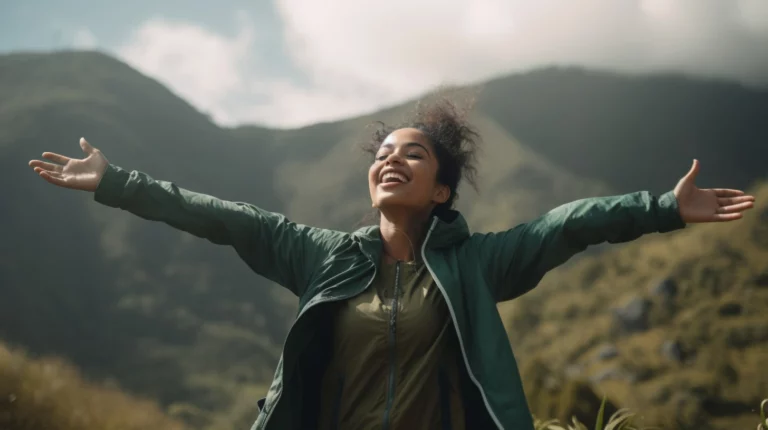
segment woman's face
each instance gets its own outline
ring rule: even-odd
[[[437,182],[438,163],[432,142],[419,130],[412,128],[403,128],[392,132],[382,143],[369,170],[369,189],[373,205],[381,210],[394,207],[411,209],[416,212],[431,210],[435,205],[445,202],[451,194],[449,188]]]

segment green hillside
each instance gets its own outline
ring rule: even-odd
[[[597,257],[585,258],[570,267],[558,269],[547,275],[537,289],[518,300],[501,306],[502,314],[523,373],[526,390],[535,413],[551,417],[559,412],[550,405],[565,387],[583,383],[599,397],[606,395],[611,403],[642,412],[642,424],[670,429],[712,429],[725,430],[753,428],[755,420],[755,407],[768,392],[768,319],[765,314],[768,304],[768,182],[753,189],[757,205],[739,223],[692,225],[679,232],[650,236]],[[629,309],[640,302],[641,312],[627,313],[623,320],[617,317],[615,309]],[[539,381],[542,367],[546,369],[546,384]]]
[[[729,82],[696,80],[676,75],[630,76],[572,68],[551,68],[502,78],[485,83],[478,102],[480,108],[534,151],[579,176],[593,178],[612,185],[621,193],[643,189],[662,193],[669,185],[669,178],[680,175],[681,166],[686,166],[694,158],[700,159],[706,172],[701,178],[701,186],[710,187],[725,183],[737,188],[752,186],[756,174],[768,174],[765,162],[768,125],[765,120],[768,109],[768,88],[756,89]]]
[[[255,416],[254,404],[270,378],[296,305],[291,295],[250,272],[231,250],[94,203],[89,195],[54,188],[37,178],[25,163],[45,150],[79,156],[78,139],[84,135],[115,164],[226,199],[251,202],[306,224],[353,230],[368,212],[366,173],[369,161],[359,147],[368,137],[366,126],[376,119],[398,124],[414,106],[412,102],[371,115],[291,130],[275,130],[253,126],[222,129],[157,82],[104,54],[64,52],[51,54],[13,54],[0,57],[0,178],[6,185],[0,204],[0,221],[4,227],[0,248],[0,338],[39,354],[61,354],[95,379],[115,378],[126,391],[158,401],[166,410],[197,428],[229,428],[248,425]],[[552,207],[577,198],[646,188],[656,192],[669,190],[695,157],[702,159],[702,182],[744,187],[767,173],[763,163],[768,124],[753,112],[768,104],[767,92],[727,84],[661,76],[633,78],[583,70],[549,69],[499,79],[476,87],[456,90],[478,96],[473,119],[483,135],[479,193],[462,189],[459,205],[475,230],[499,230],[534,217]],[[516,344],[522,342],[520,318],[536,330],[563,330],[537,321],[550,321],[533,312],[514,313],[510,332]],[[530,294],[534,303],[540,291],[559,291],[550,285]],[[528,355],[525,341],[515,353]]]
[[[62,354],[94,378],[116,377],[124,389],[158,400],[163,406],[192,404],[205,411],[225,409],[249,387],[259,387],[272,373],[295,306],[283,292],[250,272],[232,250],[210,244],[164,226],[95,204],[87,194],[52,188],[32,174],[24,162],[48,150],[78,156],[77,140],[85,135],[121,167],[142,169],[160,178],[173,180],[186,187],[230,199],[258,202],[267,209],[278,210],[278,200],[272,190],[272,164],[268,157],[272,131],[264,130],[259,140],[242,143],[233,132],[222,130],[156,82],[105,55],[64,53],[48,55],[9,55],[0,58],[0,173],[5,185],[0,210],[4,238],[0,242],[0,338],[38,353]],[[246,421],[254,419],[254,411],[249,409]]]
[[[32,357],[17,349],[10,349],[0,341],[0,428],[7,430],[143,430],[151,429],[180,430],[187,428],[181,421],[170,419],[156,404],[126,395],[114,384],[97,384],[83,378],[78,370],[64,360],[48,357]]]

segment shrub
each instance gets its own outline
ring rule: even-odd
[[[157,405],[149,401],[137,399],[105,385],[87,382],[73,366],[58,358],[32,358],[20,350],[13,350],[0,343],[0,429],[27,430],[136,430],[143,429],[184,430],[184,425],[165,416]]]

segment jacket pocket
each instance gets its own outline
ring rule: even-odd
[[[336,396],[331,417],[331,424],[330,428],[335,430],[339,430],[341,404],[344,386],[344,375],[338,377],[337,389]]]
[[[438,374],[439,396],[442,426],[442,430],[452,430],[451,416],[450,391],[451,387],[449,382],[447,373],[442,369],[440,369]]]

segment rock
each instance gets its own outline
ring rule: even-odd
[[[667,301],[670,301],[676,297],[678,293],[678,288],[677,284],[674,279],[670,278],[666,278],[657,284],[653,289],[653,295],[660,296]]]
[[[663,356],[668,359],[679,363],[683,361],[685,357],[683,349],[681,344],[677,341],[666,341],[661,345],[660,351]]]
[[[657,389],[651,396],[651,401],[655,404],[662,404],[668,402],[671,397],[673,393],[671,389],[665,386]]]
[[[725,340],[728,345],[735,348],[744,348],[757,343],[768,341],[768,324],[764,322],[759,323],[753,322],[739,326],[731,327],[726,331]]]
[[[582,375],[583,371],[583,367],[581,365],[577,364],[572,364],[568,366],[567,366],[565,370],[565,374],[567,378],[573,379],[577,379],[578,378]]]
[[[760,287],[768,287],[768,271],[757,276],[753,279],[754,284]]]
[[[684,392],[678,392],[673,394],[670,402],[673,406],[675,413],[675,420],[680,428],[690,428],[705,427],[708,416],[704,407],[702,399],[698,396],[692,393]]]
[[[625,376],[621,370],[617,368],[609,368],[601,371],[597,373],[589,378],[591,382],[595,383],[599,383],[607,380],[614,379],[623,379]]]
[[[718,313],[722,316],[735,316],[739,315],[743,312],[743,308],[741,304],[733,302],[729,302],[731,303],[726,303],[720,306]]]
[[[635,383],[639,382],[646,381],[652,378],[655,374],[652,368],[648,367],[636,367],[629,369],[625,370],[623,375],[625,380],[631,383]]]
[[[717,374],[718,380],[724,381],[730,384],[734,384],[738,383],[739,376],[737,371],[735,370],[733,366],[728,363],[724,363],[718,367],[716,374]]]
[[[633,333],[646,331],[649,327],[648,320],[648,314],[652,305],[651,301],[641,297],[634,297],[624,306],[614,310],[614,320],[619,331],[625,333]]]
[[[618,356],[618,349],[613,345],[604,345],[598,352],[596,357],[600,360],[607,360]]]

